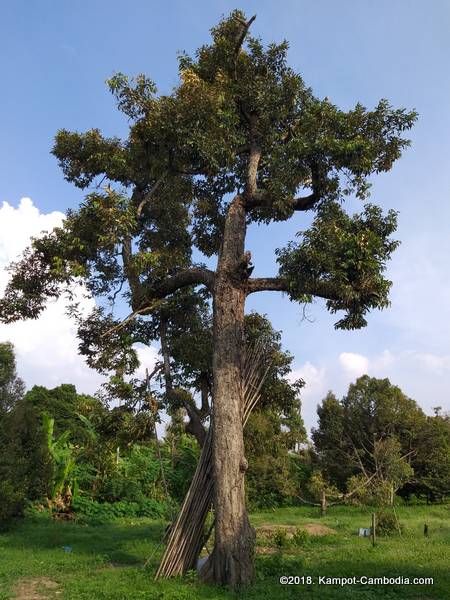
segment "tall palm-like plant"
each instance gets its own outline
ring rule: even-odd
[[[49,500],[54,503],[62,500],[71,498],[77,492],[77,482],[73,475],[75,467],[75,460],[73,456],[73,450],[69,440],[71,432],[67,430],[56,438],[54,434],[54,419],[47,414],[49,413],[44,413],[42,418],[43,420],[43,427],[47,448],[52,459],[53,465],[53,474],[49,490]]]

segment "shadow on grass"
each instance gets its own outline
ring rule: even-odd
[[[77,555],[103,557],[105,561],[126,565],[137,565],[144,562],[160,543],[164,534],[165,523],[148,520],[131,521],[114,521],[93,525],[74,522],[57,522],[48,517],[42,516],[20,522],[6,534],[8,547],[26,551],[48,551],[59,550],[64,551],[64,547],[70,548],[70,552]]]

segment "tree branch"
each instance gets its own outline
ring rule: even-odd
[[[139,219],[141,215],[143,209],[160,186],[166,177],[168,173],[166,170],[156,182],[151,189],[144,197],[138,206],[137,211],[137,218]]]
[[[249,161],[247,171],[247,178],[244,196],[251,199],[257,190],[257,177],[258,167],[261,156],[261,149],[256,143],[252,143],[250,149]]]
[[[122,247],[122,258],[125,276],[127,278],[131,293],[131,304],[134,311],[138,308],[142,290],[142,285],[133,265],[133,258],[131,237],[128,237],[123,240]]]
[[[239,20],[241,24],[241,29],[236,38],[235,47],[234,49],[235,57],[235,61],[241,49],[246,36],[251,25],[254,21],[256,19],[256,15],[254,15],[246,22],[240,19]]]
[[[275,277],[273,278],[252,278],[248,279],[247,284],[247,294],[264,291],[269,291],[288,292],[288,286],[287,281],[279,277]]]
[[[310,166],[311,172],[311,180],[309,184],[312,190],[312,192],[306,196],[297,197],[291,200],[291,206],[294,211],[307,211],[313,208],[321,198],[321,195],[319,181],[319,171],[316,165]],[[274,199],[273,196],[266,191],[256,189],[256,179],[255,184],[251,192],[246,194],[246,210],[259,207],[268,207],[272,204]],[[260,155],[258,159],[259,162]]]
[[[146,297],[146,301],[141,303],[141,306],[135,307],[135,302],[133,306],[134,311],[123,320],[104,332],[101,337],[105,337],[110,334],[122,328],[137,316],[145,316],[156,310],[160,305],[160,301],[176,291],[188,286],[198,284],[204,284],[208,289],[212,289],[214,282],[214,273],[206,268],[200,267],[188,269],[185,269],[163,280],[159,285],[149,289],[147,288],[145,293]],[[143,285],[139,282],[140,287],[139,292],[143,294]]]
[[[247,280],[247,294],[264,291],[268,291],[289,292],[289,288],[288,281],[280,277],[276,277],[272,278],[255,278]],[[339,300],[340,296],[336,292],[334,285],[328,281],[317,281],[313,283],[308,283],[304,285],[303,289],[298,290],[298,294],[304,294],[322,298],[328,300]]]
[[[293,199],[293,207],[294,211],[305,211],[309,210],[314,207],[318,200],[319,200],[319,196],[314,192],[306,196]]]
[[[159,284],[155,286],[151,286],[146,289],[146,295],[149,300],[163,299],[178,290],[196,284],[203,284],[211,291],[214,283],[214,273],[210,270],[204,267],[193,267],[181,270],[173,275],[167,277]]]

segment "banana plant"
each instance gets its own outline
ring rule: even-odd
[[[43,427],[47,448],[53,463],[53,475],[50,490],[50,498],[53,502],[57,497],[65,495],[73,495],[77,490],[78,486],[73,474],[75,467],[75,462],[72,451],[72,447],[69,441],[70,435],[70,431],[65,431],[55,439],[54,432],[54,419],[46,413],[43,413]]]

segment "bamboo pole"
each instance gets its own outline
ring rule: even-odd
[[[207,540],[204,539],[204,526],[213,501],[214,484],[212,454],[212,447],[213,425],[209,428],[193,479],[179,512],[169,532],[165,551],[154,578],[166,578],[183,574],[196,567],[197,560],[203,546]],[[258,341],[250,348],[246,354],[242,370],[243,396],[243,404],[242,419],[244,427],[247,422],[251,412],[259,400],[261,388],[267,375],[269,368],[261,369],[263,345],[262,341]]]

